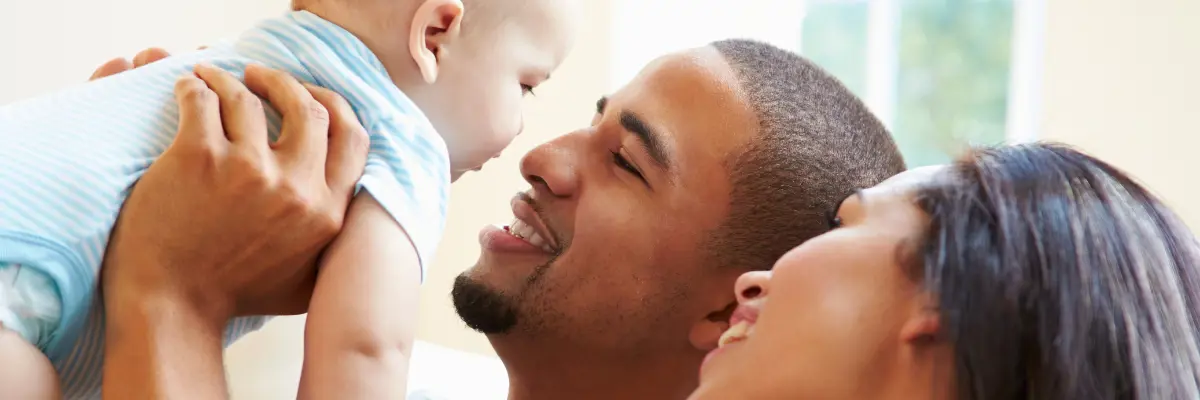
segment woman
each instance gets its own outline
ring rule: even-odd
[[[849,399],[1200,399],[1200,334],[1200,295],[1199,247],[1193,235],[1167,207],[1123,173],[1097,159],[1060,145],[1034,144],[974,152],[950,167],[911,171],[847,198],[831,217],[832,231],[790,251],[770,271],[742,275],[736,287],[740,304],[731,321],[733,326],[702,368],[700,386],[692,399],[760,398]]]

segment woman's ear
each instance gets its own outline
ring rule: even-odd
[[[461,36],[461,23],[464,13],[464,9],[460,0],[424,0],[413,16],[409,41],[409,48],[412,56],[426,83],[434,83],[437,79],[439,73],[440,63],[446,47]]]
[[[940,311],[933,299],[929,294],[921,294],[909,317],[900,330],[901,340],[906,343],[925,343],[935,341],[941,334],[942,324]]]
[[[729,321],[730,317],[737,306],[737,302],[731,299],[726,307],[722,309],[713,311],[700,320],[695,323],[689,333],[689,341],[696,349],[704,351],[710,351],[717,348],[718,343],[721,336],[729,327]]]

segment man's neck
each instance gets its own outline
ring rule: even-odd
[[[657,400],[684,399],[697,387],[698,369],[703,354],[670,354],[663,351],[637,356],[609,351],[583,351],[568,343],[551,343],[547,340],[535,340],[529,341],[511,338],[491,339],[494,348],[506,367],[509,377],[509,400],[604,399],[652,399]]]

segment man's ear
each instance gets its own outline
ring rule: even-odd
[[[729,321],[730,317],[738,305],[735,299],[730,298],[728,303],[723,309],[715,310],[707,315],[703,318],[695,323],[689,333],[689,341],[695,348],[704,351],[711,351],[717,347],[720,337],[729,327]]]
[[[461,0],[424,0],[413,16],[409,41],[409,48],[412,56],[426,83],[432,83],[436,81],[439,73],[439,63],[444,54],[445,47],[461,35],[461,23],[464,13],[464,9]]]

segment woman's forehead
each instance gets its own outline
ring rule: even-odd
[[[948,169],[949,165],[935,165],[918,167],[899,173],[872,188],[872,191],[907,191],[912,189],[917,186],[931,182],[940,174],[944,172]]]

